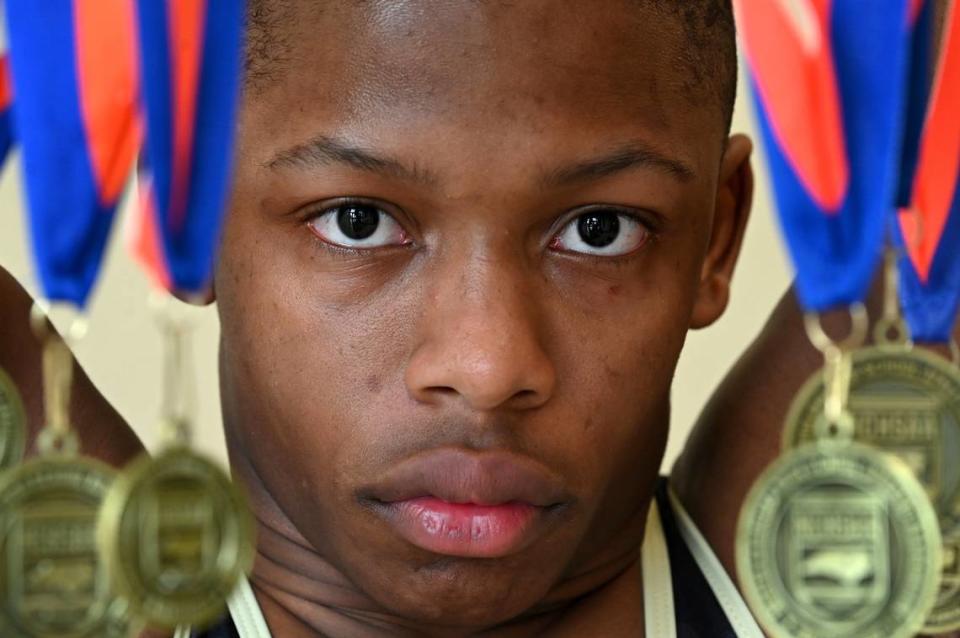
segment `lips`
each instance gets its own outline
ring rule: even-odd
[[[450,556],[485,558],[501,557],[520,551],[546,530],[555,512],[570,499],[558,479],[537,463],[509,453],[471,453],[459,450],[436,450],[407,460],[394,467],[378,482],[360,491],[360,499],[369,504],[406,541],[424,550]]]

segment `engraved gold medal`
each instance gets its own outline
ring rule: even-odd
[[[91,459],[54,455],[31,460],[11,470],[0,479],[0,611],[0,635],[11,638],[33,638],[39,636],[66,638],[122,638],[127,636],[126,605],[112,596],[106,571],[96,551],[95,528],[99,506],[115,474],[109,467]]]
[[[244,499],[221,469],[213,463],[184,447],[171,447],[154,459],[142,457],[125,470],[106,498],[98,530],[99,545],[107,563],[113,585],[130,605],[133,612],[152,625],[172,628],[178,625],[201,624],[214,620],[222,613],[226,598],[252,564],[252,525]]]
[[[956,561],[956,538],[960,531],[960,465],[950,460],[960,458],[960,376],[956,367],[937,355],[917,348],[887,345],[853,352],[849,402],[848,406],[854,420],[853,439],[894,455],[907,464],[923,486],[937,513],[941,532],[948,544],[944,548],[943,583],[935,606],[924,628],[927,632],[938,633],[960,628],[960,575]],[[815,440],[818,428],[823,428],[824,383],[818,374],[803,387],[789,410],[783,437],[783,448],[788,450]]]
[[[772,636],[798,638],[905,638],[917,634],[936,598],[940,567],[940,535],[936,517],[920,484],[903,462],[857,443],[815,443],[798,448],[773,464],[754,485],[741,512],[737,534],[737,568],[744,594],[761,623]]]
[[[12,379],[0,368],[0,471],[9,468],[19,462],[23,458],[25,444],[26,418],[22,401]]]
[[[940,518],[943,531],[947,533],[960,526],[960,465],[949,461],[960,457],[960,375],[955,367],[937,355],[916,348],[876,347],[853,352],[849,407],[854,420],[853,439],[896,455],[912,469],[934,504]],[[783,436],[783,447],[785,451],[815,440],[823,421],[824,385],[821,375],[815,375],[800,391],[789,410]]]
[[[74,361],[67,344],[49,329],[44,309],[36,304],[30,312],[34,330],[43,343],[44,400],[47,423],[37,438],[38,457],[13,468],[0,476],[0,634],[5,638],[125,638],[131,630],[126,602],[116,598],[109,586],[107,571],[96,546],[96,523],[103,500],[115,476],[114,471],[102,462],[78,455],[79,442],[70,422],[68,413]],[[70,334],[81,335],[81,323],[75,322]]]
[[[132,612],[153,626],[172,628],[206,624],[220,616],[233,589],[253,564],[253,526],[245,498],[217,464],[190,450],[193,407],[192,368],[189,355],[189,323],[173,315],[167,300],[159,322],[166,338],[163,395],[160,424],[162,450],[154,459],[144,455],[126,467],[106,498],[98,526],[98,543],[109,570],[112,584],[131,607]]]

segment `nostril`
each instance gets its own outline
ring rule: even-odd
[[[532,389],[525,389],[516,392],[508,403],[513,405],[514,408],[521,409],[534,407],[542,403],[542,394]]]

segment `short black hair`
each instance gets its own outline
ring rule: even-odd
[[[632,0],[642,7],[676,21],[683,32],[683,43],[677,54],[677,61],[687,72],[684,89],[693,99],[712,98],[719,108],[728,132],[730,126],[737,90],[738,71],[734,15],[731,0]],[[290,43],[283,36],[284,27],[290,19],[289,5],[292,0],[248,0],[246,61],[245,68],[247,85],[254,88],[271,80],[290,54]]]
[[[661,14],[667,15],[678,21],[684,33],[683,44],[678,61],[687,71],[685,91],[696,99],[705,95],[713,97],[720,108],[728,132],[730,127],[737,93],[738,67],[734,13],[731,0],[635,0]]]

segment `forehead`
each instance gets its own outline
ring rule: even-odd
[[[641,130],[652,144],[677,146],[680,138],[691,141],[689,163],[696,163],[722,140],[721,121],[710,104],[690,99],[688,82],[677,62],[679,47],[684,46],[680,25],[637,0],[593,0],[584,3],[565,0],[408,0],[329,2],[273,0],[256,35],[259,73],[246,95],[244,123],[260,139],[307,137],[335,129],[363,130],[364,142],[381,141],[402,131],[412,134],[439,130],[480,132],[490,146],[523,136],[594,135]]]

